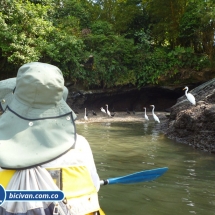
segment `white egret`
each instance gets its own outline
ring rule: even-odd
[[[159,124],[160,122],[159,118],[155,115],[154,111],[155,107],[154,105],[150,105],[152,108],[153,106],[152,113],[153,117],[155,121],[157,121]]]
[[[108,109],[108,104],[106,104],[107,110],[106,110],[109,117],[111,117],[111,114],[109,110]]]
[[[102,110],[100,111],[106,114],[106,112],[104,108],[103,107],[99,108]]]
[[[88,118],[86,114],[86,109],[85,107],[85,111],[84,120],[87,121],[88,119]]]
[[[142,107],[145,109],[145,116],[144,114],[145,119],[149,121],[149,119],[146,113],[146,107]]]
[[[189,89],[187,86],[182,90],[186,90],[185,93],[186,96],[188,100],[189,101],[194,105],[196,105],[195,97],[190,93],[187,93]]]

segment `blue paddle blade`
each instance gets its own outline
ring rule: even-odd
[[[159,177],[165,173],[168,169],[168,167],[162,167],[164,168],[160,168],[138,172],[129,175],[113,178],[107,179],[107,184],[128,184],[141,182],[145,182],[157,179]]]

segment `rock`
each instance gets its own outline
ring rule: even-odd
[[[67,101],[69,105],[74,111],[83,112],[85,107],[89,110],[94,110],[98,112],[101,107],[105,108],[107,103],[109,106],[109,110],[114,110],[120,112],[126,111],[127,108],[130,112],[134,111],[142,112],[145,106],[149,112],[151,109],[150,105],[155,105],[155,111],[165,111],[169,112],[170,110],[169,108],[176,103],[178,97],[182,95],[183,91],[179,88],[170,88],[166,87],[150,86],[144,87],[140,89],[128,87],[123,88],[111,89],[86,90],[81,90],[69,85],[66,86],[69,88],[69,95]]]
[[[207,152],[215,153],[215,79],[213,79],[197,87],[190,91],[195,97],[197,102],[196,106],[192,105],[187,99],[185,95],[179,98],[176,104],[171,107],[170,115],[167,123],[167,127],[164,132],[169,138],[174,139],[180,142],[188,144],[195,148],[197,148]]]

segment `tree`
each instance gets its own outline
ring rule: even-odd
[[[0,42],[1,58],[6,59],[6,61],[15,65],[21,65],[28,62],[33,61],[38,61],[41,57],[41,50],[46,42],[46,37],[53,29],[52,23],[48,19],[47,14],[51,7],[47,6],[43,6],[39,4],[34,4],[28,1],[24,1],[12,0],[13,1],[2,0],[0,4]]]
[[[189,0],[143,0],[143,4],[144,4],[150,16],[151,30],[152,33],[156,43],[161,45],[162,44],[170,45],[173,48],[178,45],[179,45],[177,40],[179,32],[179,21],[184,12],[184,11]]]
[[[199,12],[201,15],[200,29],[202,33],[201,35],[203,51],[208,54],[212,64],[214,64],[215,56],[215,8],[215,4],[214,0],[209,0],[205,1],[196,1],[199,2]]]
[[[144,16],[141,1],[142,0],[98,0],[93,2],[91,7],[95,8],[95,13],[97,14],[92,17],[95,17],[94,21],[99,21],[97,20],[106,21],[112,24],[113,28],[114,31],[119,34],[127,34],[129,30],[131,34],[131,31],[133,36],[135,29],[139,30],[143,26],[141,20]],[[133,31],[130,30],[133,28]]]
[[[179,24],[179,34],[178,38],[180,45],[184,46],[185,47],[192,47],[195,51],[196,53],[200,53],[203,51],[202,48],[201,41],[200,37],[201,37],[200,25],[201,21],[201,17],[199,11],[198,4],[195,3],[197,2],[189,2],[189,3],[186,8],[184,13],[181,18]]]

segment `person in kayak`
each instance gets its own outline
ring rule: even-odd
[[[76,116],[72,109],[67,105],[66,100],[68,94],[68,90],[64,85],[64,79],[61,70],[56,66],[49,64],[37,62],[33,62],[25,64],[19,68],[16,78],[0,81],[0,106],[3,112],[0,118],[0,184],[6,189],[14,189],[14,187],[25,190],[30,189],[47,189],[51,187],[54,189],[53,181],[56,183],[60,190],[64,192],[67,207],[70,215],[98,214],[105,215],[100,207],[98,197],[98,192],[100,188],[100,181],[95,164],[90,146],[87,140],[82,136],[77,134],[75,123]],[[0,207],[0,214],[10,213],[12,215],[17,213],[26,214],[31,210],[35,215],[48,214],[53,213],[53,203],[42,204],[32,207],[32,203],[28,203],[26,207],[20,206],[16,201],[16,208],[12,202],[4,202]],[[55,180],[49,181],[48,170]],[[44,181],[48,182],[44,185]]]

